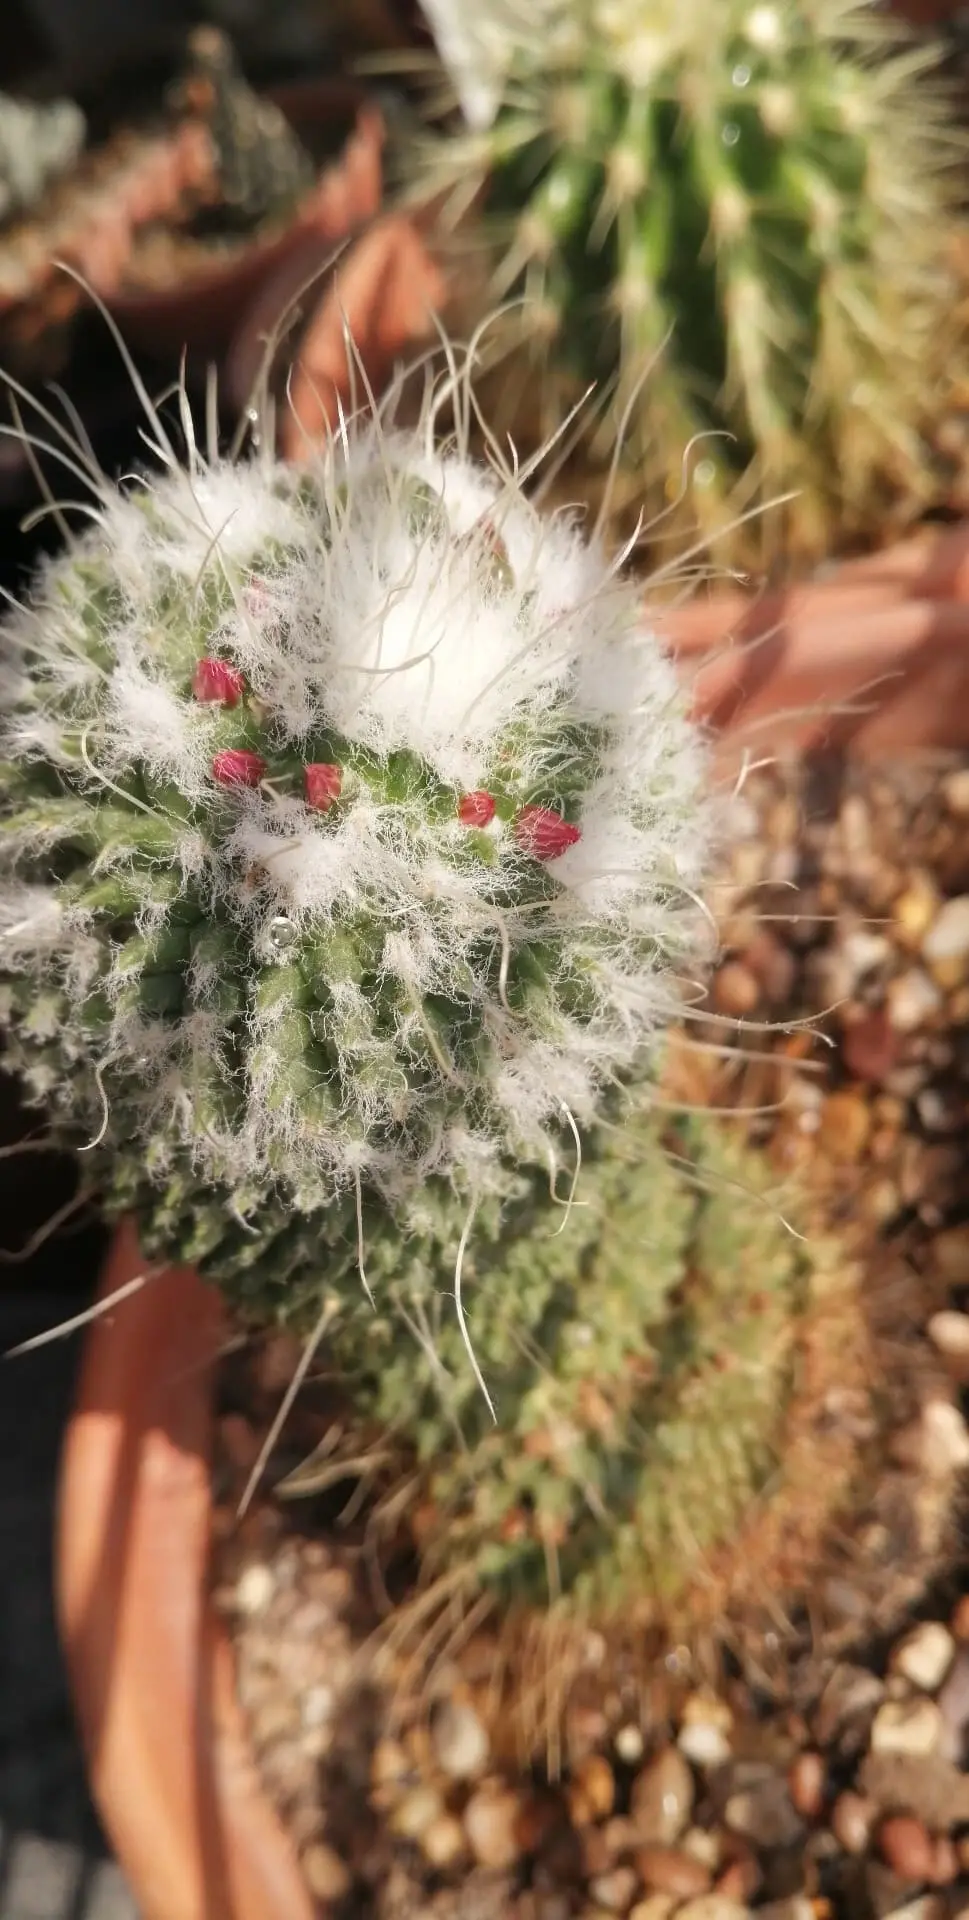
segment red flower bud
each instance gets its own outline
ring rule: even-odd
[[[213,777],[220,785],[256,788],[268,770],[267,762],[256,753],[242,749],[225,749],[214,756],[211,769]]]
[[[475,790],[462,796],[458,806],[458,817],[461,824],[470,828],[486,828],[495,817],[496,805],[494,798],[485,790]]]
[[[327,811],[339,797],[342,789],[342,770],[339,765],[331,763],[311,763],[304,767],[304,782],[306,803],[310,808],[323,812]]]
[[[516,818],[514,829],[516,841],[522,851],[541,861],[548,862],[559,857],[582,838],[579,828],[567,822],[555,811],[539,806],[530,806],[523,809]]]
[[[242,674],[227,662],[211,658],[203,658],[197,663],[192,684],[193,695],[200,701],[221,704],[228,707],[237,705],[244,691],[244,682]]]

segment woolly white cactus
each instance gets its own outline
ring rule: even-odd
[[[126,493],[97,480],[92,528],[42,572],[28,605],[6,619],[1,642],[15,684],[5,702],[0,960],[12,1056],[33,1092],[123,1163],[226,1188],[234,1213],[254,1221],[270,1193],[309,1207],[368,1187],[396,1208],[439,1174],[467,1198],[502,1190],[516,1162],[554,1162],[556,1138],[593,1118],[603,1089],[633,1071],[676,1003],[671,970],[697,937],[692,898],[708,851],[702,751],[671,666],[644,616],[639,592],[566,517],[540,518],[513,471],[471,465],[462,443],[434,452],[440,390],[413,432],[362,416],[300,474],[260,457],[238,464],[193,457]]]

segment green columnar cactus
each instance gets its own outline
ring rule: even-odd
[[[428,14],[462,97],[469,130],[431,141],[425,155],[435,190],[450,179],[466,208],[469,177],[489,181],[484,214],[498,259],[492,290],[520,301],[505,336],[529,341],[535,360],[516,388],[506,369],[499,390],[527,409],[545,370],[546,430],[591,382],[612,402],[597,448],[608,461],[626,409],[624,464],[638,510],[646,480],[656,512],[681,494],[684,448],[692,448],[683,524],[725,534],[724,553],[748,554],[750,529],[726,539],[739,510],[799,489],[787,516],[774,512],[758,528],[759,546],[817,555],[864,526],[881,526],[889,504],[917,509],[933,486],[921,431],[936,411],[947,367],[952,280],[947,267],[955,207],[957,147],[931,67],[936,55],[899,42],[904,31],[861,0],[655,0],[547,0],[526,10],[491,0],[472,10],[428,0]]]
[[[289,213],[302,195],[314,186],[314,164],[282,111],[270,100],[256,93],[247,83],[228,37],[214,26],[197,28],[189,37],[187,70],[172,90],[171,105],[176,112],[187,112],[205,124],[212,142],[218,199],[208,218],[222,227],[236,226],[244,231]]]

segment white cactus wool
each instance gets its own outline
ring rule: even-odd
[[[139,1161],[159,1180],[176,1168],[227,1188],[233,1208],[251,1218],[268,1192],[325,1198],[364,1185],[394,1206],[439,1174],[468,1197],[500,1190],[509,1166],[555,1162],[556,1140],[593,1120],[604,1090],[630,1074],[677,1007],[676,968],[694,951],[710,834],[703,748],[671,664],[643,612],[642,592],[566,514],[545,518],[528,502],[513,463],[473,464],[462,439],[437,447],[438,390],[412,431],[371,410],[352,420],[298,472],[260,454],[236,463],[190,455],[124,491],[95,478],[90,527],[42,570],[27,601],[0,629],[9,689],[3,726],[0,982],[12,1061],[63,1131]]]

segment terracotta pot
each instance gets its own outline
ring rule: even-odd
[[[161,1274],[94,1323],[62,1471],[58,1547],[60,1620],[95,1797],[146,1920],[309,1920],[313,1910],[286,1835],[258,1785],[234,1696],[231,1653],[206,1593],[210,1500],[207,1463],[216,1357],[223,1322],[218,1300],[191,1271]],[[720,729],[733,755],[748,741],[771,754],[785,735],[804,742],[836,741],[869,751],[969,743],[969,607],[958,599],[969,527],[842,568],[836,577],[751,605],[732,593],[659,615],[695,681],[698,709]],[[128,1226],[118,1236],[102,1290],[104,1300],[141,1270],[135,1234]],[[871,712],[831,714],[831,701],[856,703],[864,687]]]
[[[434,337],[434,314],[443,309],[446,293],[445,279],[415,221],[402,214],[388,214],[373,221],[337,255],[317,236],[308,236],[269,277],[243,321],[226,362],[224,390],[231,412],[239,417],[266,374],[278,397],[278,438],[281,455],[298,462],[338,424],[341,406],[348,412],[366,400],[366,387],[376,394],[387,388],[396,361],[412,358],[416,349]],[[267,342],[281,340],[267,367]],[[354,344],[348,349],[347,328]]]
[[[300,83],[274,90],[270,96],[296,128],[309,136],[327,124],[346,125],[349,136],[340,157],[327,168],[284,232],[255,241],[178,283],[159,289],[115,290],[107,303],[130,344],[159,357],[178,355],[185,349],[219,359],[237,332],[240,318],[256,299],[262,285],[310,240],[331,250],[378,212],[382,194],[381,158],[384,135],[383,118],[361,87],[345,81]]]

